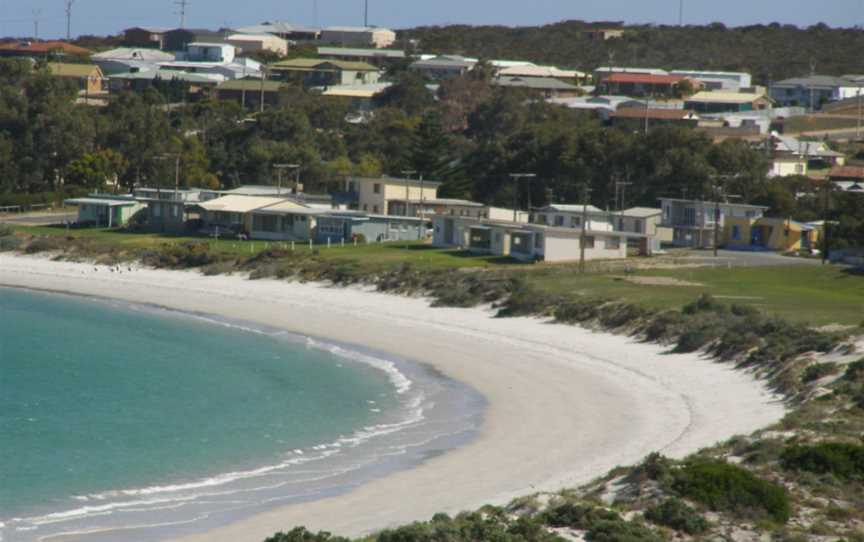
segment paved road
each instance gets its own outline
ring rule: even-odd
[[[790,257],[771,252],[753,252],[722,250],[718,251],[718,257],[714,258],[712,250],[689,252],[689,258],[700,263],[710,264],[714,262],[722,266],[732,265],[738,267],[796,266],[813,265],[821,265],[821,260],[817,258],[806,258]]]
[[[40,226],[57,224],[61,224],[67,221],[74,222],[77,218],[77,214],[73,213],[56,213],[46,214],[26,214],[22,215],[10,214],[6,214],[0,215],[0,223],[34,226]]]

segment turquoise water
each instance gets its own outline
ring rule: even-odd
[[[225,521],[267,502],[276,504],[290,497],[310,498],[354,482],[345,473],[374,464],[379,454],[365,443],[378,434],[387,435],[386,450],[419,442],[431,431],[451,436],[476,425],[477,417],[458,404],[445,419],[425,419],[422,405],[434,391],[418,392],[418,386],[387,363],[361,363],[338,347],[310,347],[311,341],[277,332],[258,332],[162,311],[65,296],[0,289],[0,540],[11,541],[51,533],[138,524],[180,524],[203,511],[222,510]],[[471,422],[454,431],[456,420]],[[342,479],[321,481],[337,472]],[[127,534],[128,539],[151,538]]]

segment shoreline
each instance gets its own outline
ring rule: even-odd
[[[35,289],[64,291],[252,322],[339,343],[355,344],[427,366],[478,391],[489,403],[478,437],[466,445],[431,458],[416,467],[379,478],[342,495],[265,512],[231,525],[180,539],[186,541],[260,541],[278,531],[301,525],[356,537],[383,528],[430,518],[436,512],[454,513],[488,504],[503,504],[516,496],[577,486],[603,474],[615,466],[635,463],[653,450],[677,458],[738,434],[749,433],[779,420],[786,413],[781,401],[750,375],[696,354],[667,354],[664,348],[619,336],[527,318],[495,319],[481,309],[430,308],[426,300],[360,290],[271,280],[251,281],[239,276],[206,277],[195,272],[141,269],[113,274],[103,267],[0,253],[0,284]]]

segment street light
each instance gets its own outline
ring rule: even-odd
[[[282,171],[290,169],[294,169],[296,171],[295,188],[295,193],[299,184],[299,180],[300,164],[273,164],[272,168],[277,172],[277,195],[281,195]]]
[[[518,207],[518,185],[519,181],[525,179],[529,182],[537,177],[537,175],[533,173],[512,173],[508,176],[513,179],[514,183],[513,192],[513,222],[519,222],[517,217]],[[528,206],[529,214],[531,209],[530,186],[529,184],[528,199]]]

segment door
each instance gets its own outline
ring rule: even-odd
[[[454,223],[453,219],[445,219],[444,230],[444,240],[446,244],[457,244],[456,240],[454,237]]]

